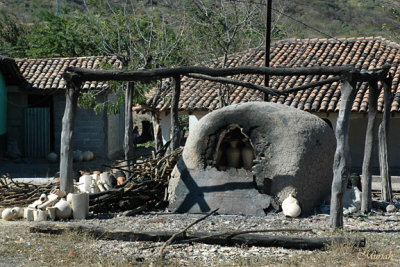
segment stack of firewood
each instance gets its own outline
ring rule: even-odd
[[[122,186],[108,190],[103,192],[90,194],[90,210],[95,213],[104,212],[116,212],[127,211],[123,214],[130,216],[143,211],[164,208],[167,203],[167,188],[171,173],[179,158],[182,152],[182,148],[180,148],[167,155],[160,158],[140,159],[132,166],[110,166],[115,170],[123,171],[130,174],[127,180]]]
[[[177,162],[182,152],[182,147],[169,154],[159,158],[141,159],[131,166],[108,166],[115,170],[122,171],[129,174],[125,182],[121,185],[102,192],[89,194],[89,201],[90,211],[97,213],[120,212],[125,211],[125,215],[132,215],[144,211],[163,208],[166,206],[168,197],[167,192],[168,183],[173,169]],[[58,187],[58,183],[52,183],[37,185],[30,183],[16,182],[9,176],[5,175],[0,180],[0,206],[6,207],[15,206],[25,206],[33,202],[39,198],[41,194],[49,194],[51,190]]]
[[[31,183],[19,182],[15,182],[10,175],[3,175],[0,179],[0,207],[23,206],[27,205],[38,199],[42,193],[48,194],[55,186],[53,184],[42,184],[38,185]]]

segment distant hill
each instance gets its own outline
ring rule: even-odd
[[[381,6],[396,6],[400,9],[400,5],[398,0],[337,0],[333,1],[319,0],[273,0],[274,14],[280,17],[275,33],[278,38],[302,38],[332,36],[376,36],[380,35],[391,38],[391,34],[382,30],[382,25],[386,24],[390,26],[400,28],[400,22],[389,12],[383,10]],[[84,11],[84,0],[0,0],[0,11],[16,14],[22,20],[27,23],[31,22],[33,18],[33,14],[40,9],[52,10],[57,13],[57,4],[67,12],[78,9]],[[176,9],[170,7],[172,2],[178,2],[183,0],[128,0],[134,2],[135,6],[141,6],[145,8],[161,9],[163,12],[176,13]],[[120,5],[126,2],[127,0],[107,0],[113,5]],[[257,0],[252,0],[258,3],[263,1]],[[278,13],[281,12],[286,15]]]

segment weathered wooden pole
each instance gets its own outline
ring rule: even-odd
[[[342,84],[340,109],[337,121],[335,135],[337,144],[334,157],[332,191],[331,195],[330,218],[330,226],[334,228],[343,228],[343,197],[346,187],[350,170],[351,161],[350,156],[349,149],[348,134],[350,122],[351,110],[356,93],[356,89],[355,88],[356,82],[351,79],[351,76],[348,80],[344,80]]]
[[[152,119],[154,138],[155,148],[156,152],[159,152],[161,149],[163,145],[162,135],[159,116],[155,110],[153,113],[152,111]]]
[[[377,81],[369,81],[368,109],[368,122],[367,126],[363,160],[361,180],[362,186],[361,212],[366,213],[371,211],[372,205],[372,173],[373,153],[376,141],[377,125],[376,121],[377,109],[377,103],[379,92],[378,88]]]
[[[133,142],[133,132],[132,109],[132,105],[134,90],[134,83],[132,82],[128,82],[125,93],[125,121],[124,144],[124,151],[125,159],[127,162],[128,167],[130,170],[132,166],[135,161],[135,154]]]
[[[392,192],[391,177],[389,172],[387,139],[388,135],[390,118],[390,110],[391,104],[393,100],[393,95],[391,92],[391,87],[392,81],[391,77],[382,81],[384,91],[384,109],[382,122],[379,126],[378,136],[379,144],[379,161],[380,167],[381,181],[382,189],[381,187],[382,199],[383,201],[390,202],[392,201]]]
[[[172,90],[171,113],[171,151],[173,151],[177,148],[179,147],[179,135],[180,130],[178,118],[178,110],[180,94],[181,90],[180,81],[180,76],[175,76],[173,77]]]
[[[73,144],[74,124],[77,105],[78,93],[80,89],[81,83],[77,84],[72,82],[67,82],[66,97],[66,102],[64,114],[62,120],[61,144],[60,151],[60,189],[65,192],[70,193],[74,191],[73,182]]]

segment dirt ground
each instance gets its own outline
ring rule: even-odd
[[[247,216],[212,216],[193,227],[192,231],[207,231],[264,228],[313,228],[313,232],[307,235],[323,237],[330,236],[349,236],[366,238],[366,248],[355,248],[348,244],[334,244],[323,250],[316,250],[312,251],[277,248],[267,248],[240,246],[232,247],[194,243],[190,244],[175,244],[167,247],[164,261],[160,262],[158,256],[158,252],[162,243],[146,242],[127,242],[112,240],[100,240],[86,235],[73,232],[57,235],[30,233],[29,227],[38,223],[23,221],[8,221],[0,220],[0,266],[140,266],[299,266],[400,266],[400,212],[390,213],[374,212],[367,216],[346,217],[344,223],[344,230],[332,231],[328,226],[328,216],[324,214],[317,214],[306,218],[292,219],[285,218],[281,213],[270,216],[259,217]],[[94,217],[85,221],[50,222],[57,226],[74,225],[99,226],[111,229],[128,229],[136,231],[182,229],[190,223],[199,218],[199,215],[160,213],[151,213],[130,217],[125,217],[112,214],[108,216]]]

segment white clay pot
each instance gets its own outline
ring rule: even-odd
[[[78,220],[85,219],[88,217],[89,207],[89,194],[85,193],[79,193],[77,194],[71,194],[71,198],[72,206],[71,204],[72,210],[73,218]]]
[[[53,221],[56,219],[56,212],[57,208],[55,207],[48,207],[46,208],[48,215],[49,219]]]
[[[13,209],[11,210],[14,215],[15,215],[15,219],[19,219],[23,218],[24,213],[24,209],[19,207],[13,207],[15,208],[11,208]]]
[[[104,172],[100,174],[100,180],[104,183],[102,184],[107,184],[109,187],[110,189],[112,186],[112,180],[109,173],[105,172]]]
[[[240,163],[240,161],[241,153],[239,148],[237,148],[238,140],[233,140],[231,141],[230,142],[230,146],[226,151],[226,155],[227,159],[228,167],[234,168],[238,168]]]
[[[2,219],[7,221],[12,220],[15,218],[15,214],[13,213],[11,208],[7,208],[3,210],[2,215]]]
[[[46,221],[47,219],[47,212],[42,210],[34,210],[33,214],[34,216],[34,221]]]
[[[45,202],[38,206],[38,209],[44,209],[50,206],[53,206],[58,200],[58,195],[54,194],[50,193],[52,194],[49,194],[47,198],[48,200]]]
[[[56,153],[52,152],[50,152],[47,156],[46,158],[49,163],[56,163],[58,160],[58,155]]]
[[[298,217],[301,213],[301,209],[298,201],[290,194],[289,195],[282,203],[282,209],[285,216],[293,217],[294,218]]]
[[[34,209],[30,208],[25,208],[24,211],[24,219],[26,219],[28,221],[33,221],[34,219]]]
[[[97,181],[97,187],[98,187],[100,192],[102,192],[106,191],[106,190],[101,181]]]
[[[66,200],[62,199],[60,201],[56,203],[55,207],[57,208],[55,214],[58,219],[68,219],[72,214],[72,210],[69,204]]]
[[[90,190],[90,186],[92,182],[92,176],[90,175],[84,175],[80,177],[79,182],[79,188],[81,192],[89,192]]]

